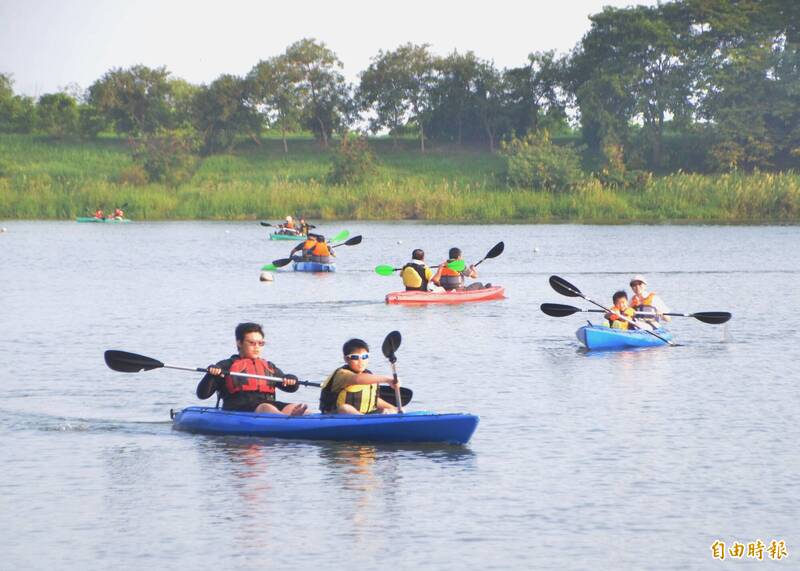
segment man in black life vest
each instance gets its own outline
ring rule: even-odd
[[[428,291],[428,285],[433,276],[433,271],[424,263],[424,251],[421,249],[415,249],[412,253],[412,260],[402,267],[401,275],[406,291]]]
[[[223,410],[294,415],[303,415],[307,409],[306,404],[290,404],[277,401],[275,397],[277,387],[286,392],[294,392],[299,388],[296,376],[284,373],[272,363],[261,358],[264,343],[264,334],[261,325],[254,323],[240,323],[236,328],[235,333],[238,353],[207,368],[208,372],[201,380],[197,387],[197,396],[201,399],[206,399],[218,392],[223,402]],[[246,373],[257,375],[283,378],[283,382],[276,384],[262,379],[229,375],[228,372]]]

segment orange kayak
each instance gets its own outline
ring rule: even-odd
[[[386,295],[385,302],[391,304],[416,304],[443,303],[447,304],[485,301],[504,298],[504,288],[500,286],[492,286],[492,287],[470,290],[465,289],[441,292],[407,291],[397,292],[393,292]]]

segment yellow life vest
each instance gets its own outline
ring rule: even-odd
[[[356,385],[350,385],[341,390],[336,393],[332,392],[333,383],[338,373],[342,370],[347,370],[354,373],[349,367],[344,366],[335,370],[323,384],[320,399],[320,411],[324,413],[335,413],[337,408],[343,404],[348,404],[352,406],[362,413],[365,414],[375,411],[377,408],[378,384]],[[364,373],[371,373],[367,368]]]
[[[614,329],[628,330],[630,326],[628,322],[623,320],[616,313],[606,314],[606,320],[603,324]],[[636,310],[631,307],[627,307],[624,311],[620,311],[617,306],[613,306],[612,308],[625,317],[631,320],[633,320],[636,314]]]

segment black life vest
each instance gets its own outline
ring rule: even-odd
[[[320,392],[320,402],[319,406],[322,413],[335,413],[338,407],[337,403],[340,394],[347,390],[334,392],[332,389],[334,380],[340,370],[347,370],[356,373],[349,366],[345,365],[336,369],[330,376],[327,382]],[[365,396],[371,400],[377,401],[377,395],[378,389],[377,385],[363,385],[364,391],[347,393],[344,402],[353,406],[360,411],[362,407],[362,400]],[[366,369],[362,372],[371,374],[370,369]]]
[[[426,268],[423,262],[416,262],[412,261],[404,265],[401,271],[401,275],[406,268],[411,268],[418,274],[421,280],[421,283],[419,287],[413,287],[406,285],[406,291],[428,291],[428,280],[426,276]]]

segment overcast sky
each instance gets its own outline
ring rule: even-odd
[[[352,82],[380,50],[389,51],[404,43],[429,43],[434,54],[444,55],[456,49],[460,52],[472,50],[477,56],[494,61],[499,68],[520,66],[530,52],[552,50],[563,53],[572,49],[589,28],[588,16],[601,11],[603,6],[655,5],[656,1],[578,0],[489,0],[485,1],[389,0],[263,1],[227,0],[223,2],[171,0],[0,0],[0,73],[12,73],[15,92],[38,97],[74,83],[85,89],[111,68],[143,64],[151,67],[164,66],[174,75],[194,83],[208,83],[223,73],[246,74],[257,61],[282,53],[289,44],[306,37],[324,42],[343,61],[345,76]]]

